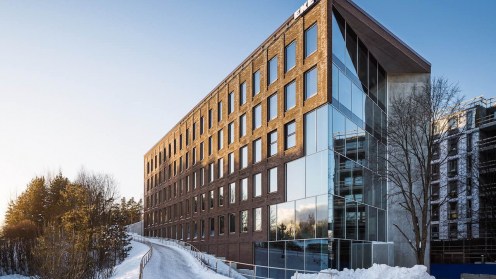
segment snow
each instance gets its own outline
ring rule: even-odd
[[[150,248],[146,245],[139,242],[133,240],[131,243],[132,248],[129,252],[128,257],[121,263],[115,267],[113,277],[112,275],[111,279],[132,279],[139,278],[140,263],[142,258],[147,252]]]
[[[15,275],[8,275],[0,276],[1,279],[27,279],[31,278],[31,277],[19,275],[17,274],[13,274]]]
[[[151,259],[145,267],[143,275],[143,279],[180,278],[205,279],[223,279],[228,278],[215,272],[204,266],[186,250],[166,241],[158,240],[159,239],[146,238],[152,243],[153,253]]]
[[[435,279],[435,277],[428,275],[426,266],[420,265],[416,265],[411,268],[399,267],[393,267],[382,264],[373,264],[373,266],[367,269],[358,269],[354,270],[346,269],[339,271],[333,269],[329,269],[321,271],[326,273],[306,274],[296,274],[291,277],[293,279],[330,279],[328,278],[337,279],[394,279],[398,278],[407,279]]]

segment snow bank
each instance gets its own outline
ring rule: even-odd
[[[329,269],[321,271],[327,273],[307,274],[296,274],[291,277],[293,279],[330,279],[328,278],[337,279],[395,279],[399,278],[406,279],[435,279],[435,277],[429,275],[425,266],[421,265],[417,265],[411,268],[397,267],[393,267],[382,264],[373,264],[372,268],[364,269],[358,269],[354,270],[346,269],[339,271],[333,269]]]
[[[0,276],[1,279],[28,279],[32,277],[29,277],[16,274],[12,275],[8,275]]]
[[[116,266],[114,270],[114,274],[110,279],[132,279],[139,278],[140,264],[142,258],[147,252],[150,248],[146,245],[139,242],[133,240],[131,243],[132,248],[129,252],[129,254],[123,262]],[[0,277],[2,279],[4,277]]]

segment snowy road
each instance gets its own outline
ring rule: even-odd
[[[149,262],[145,267],[143,277],[145,279],[161,279],[165,278],[178,279],[184,278],[200,279],[206,278],[211,279],[225,279],[226,277],[216,273],[204,267],[190,254],[186,251],[180,248],[172,246],[164,246],[156,243],[152,243],[153,254]]]

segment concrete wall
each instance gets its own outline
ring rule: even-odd
[[[402,228],[411,228],[412,225],[410,219],[406,218],[404,210],[398,206],[398,202],[392,199],[388,199],[388,241],[394,242],[394,262],[396,266],[410,267],[416,264],[416,260],[415,255],[408,242],[393,224],[396,224]],[[426,82],[430,81],[430,74],[406,74],[396,75],[388,74],[388,96],[389,100],[395,96],[404,96],[410,93],[414,85],[421,85]],[[429,267],[429,251],[430,241],[428,241],[425,260],[425,264]],[[413,231],[408,237],[413,240]],[[391,185],[388,185],[389,192],[391,189]],[[412,231],[407,229],[406,229],[403,231]]]

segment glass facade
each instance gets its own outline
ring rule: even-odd
[[[386,101],[387,97],[386,86],[387,74],[353,31],[337,13],[333,11],[332,40],[333,61],[332,70],[332,103],[306,113],[303,120],[303,139],[305,156],[286,163],[284,171],[285,175],[286,202],[268,206],[268,242],[258,242],[254,244],[255,263],[269,266],[264,269],[258,269],[256,275],[288,279],[295,271],[275,268],[281,268],[314,271],[330,268],[368,268],[374,263],[391,263],[392,253],[391,244],[387,243],[386,201],[387,185],[383,176],[386,171],[386,126],[387,120]],[[305,73],[304,98],[308,98],[317,92],[317,69],[313,68]],[[312,43],[316,35],[317,26],[313,26],[305,31],[305,55],[311,55]],[[292,147],[294,123],[285,126],[285,148]],[[288,105],[288,89],[286,85],[285,100],[285,110],[290,109],[292,102]],[[269,180],[278,178],[270,172]]]

